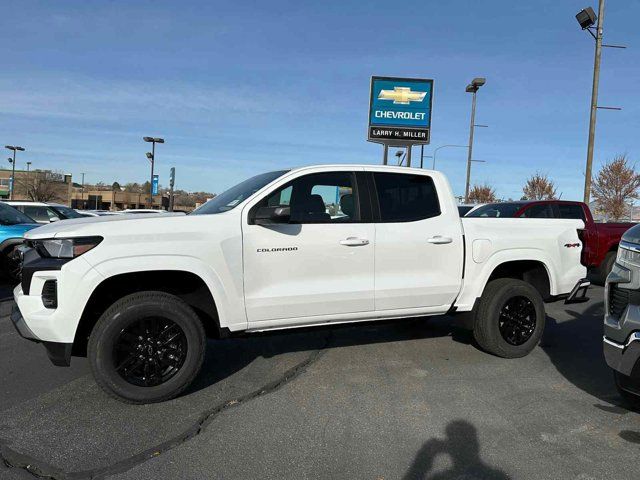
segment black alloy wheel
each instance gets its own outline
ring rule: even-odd
[[[184,332],[180,326],[171,320],[164,318],[144,318],[132,323],[122,330],[114,343],[113,361],[115,369],[124,380],[133,385],[145,387],[151,387],[160,385],[166,382],[176,375],[184,363],[187,354],[188,346],[187,339]]]
[[[508,344],[516,346],[522,345],[528,341],[534,333],[536,326],[536,310],[534,304],[527,298],[523,296],[516,296],[507,300],[500,311],[499,318],[499,330],[503,338]]]

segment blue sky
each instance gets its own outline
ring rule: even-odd
[[[60,1],[3,0],[4,26],[0,31],[4,62],[0,71],[0,142],[28,147],[17,163],[71,172],[78,182],[83,171],[88,182],[146,181],[149,170],[142,135],[164,136],[167,143],[157,148],[157,170],[166,185],[170,166],[177,167],[177,188],[219,192],[252,174],[278,168],[315,163],[381,163],[382,147],[365,141],[370,75],[435,78],[431,145],[425,147],[425,155],[441,144],[466,144],[471,97],[463,91],[470,78],[485,75],[488,84],[479,91],[476,122],[490,127],[476,130],[474,157],[487,162],[473,165],[472,182],[491,182],[500,196],[518,198],[525,178],[536,170],[551,175],[565,199],[580,199],[583,188],[594,41],[575,22],[575,13],[596,0],[478,1],[261,1]],[[605,21],[605,43],[627,44],[628,50],[604,49],[599,104],[624,107],[621,112],[599,111],[595,167],[620,152],[637,161],[640,144],[640,105],[636,93],[640,71],[639,34],[633,17],[640,17],[640,0],[608,0]],[[443,149],[438,152],[438,165],[449,177],[456,194],[464,193],[465,149]]]

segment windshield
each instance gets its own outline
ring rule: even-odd
[[[57,212],[61,214],[66,218],[68,219],[81,218],[85,218],[85,216],[68,207],[62,206],[54,205],[50,207]]]
[[[523,206],[519,203],[497,203],[495,204],[487,204],[467,214],[466,217],[488,217],[513,218],[518,210]]]
[[[287,170],[282,170],[261,174],[248,179],[234,186],[213,198],[192,212],[191,215],[208,214],[216,214],[231,210],[248,198],[254,193],[289,171]]]
[[[0,225],[12,225],[28,223],[37,223],[29,217],[18,210],[10,206],[0,202]]]

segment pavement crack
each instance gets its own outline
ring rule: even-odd
[[[36,478],[55,480],[102,480],[107,477],[125,472],[149,460],[157,457],[189,441],[205,431],[218,415],[227,410],[247,403],[254,399],[274,392],[286,385],[302,374],[312,365],[317,362],[324,353],[329,343],[331,335],[326,337],[324,345],[310,355],[304,360],[288,370],[278,378],[251,392],[233,399],[222,402],[201,414],[196,422],[179,434],[164,442],[107,466],[83,471],[67,472],[51,465],[44,461],[21,453],[10,448],[7,441],[0,439],[0,460],[9,468],[22,469]]]

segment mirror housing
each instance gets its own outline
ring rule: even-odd
[[[290,219],[290,207],[259,207],[254,216],[254,223],[258,225],[283,224],[289,223]]]
[[[54,216],[50,218],[50,221],[51,223],[60,221],[61,220],[58,216]]]

